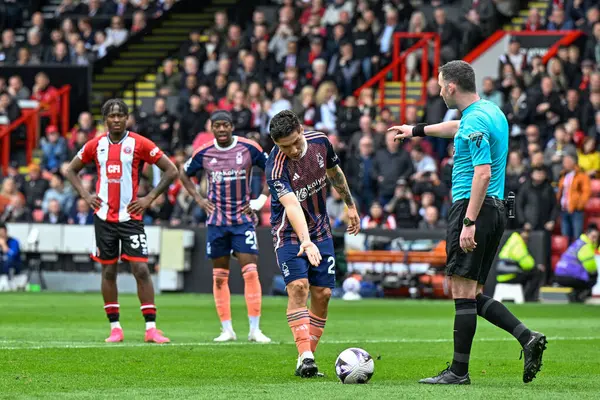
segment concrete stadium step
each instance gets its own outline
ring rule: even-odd
[[[114,81],[119,82],[128,81],[133,79],[137,76],[134,74],[125,75],[123,74],[108,74],[106,75],[99,75],[94,78],[94,81],[97,82]]]
[[[142,41],[145,43],[164,43],[171,46],[175,45],[175,46],[179,47],[181,43],[187,39],[187,35],[166,36],[160,35],[162,36],[148,36],[143,38]]]
[[[111,74],[130,73],[139,73],[143,71],[143,68],[137,67],[106,67],[103,72],[107,74]]]
[[[145,66],[147,67],[152,66],[156,64],[156,60],[147,60],[123,59],[119,59],[114,62],[115,67],[116,66]]]
[[[128,46],[128,51],[157,51],[164,50],[164,45],[160,44],[144,43],[140,43],[142,44],[136,44]]]
[[[164,58],[168,56],[169,52],[161,51],[163,52],[153,51],[155,52],[147,51],[138,51],[132,52],[134,51],[130,52],[122,53],[121,58],[124,59],[137,59],[135,58],[141,59],[150,58],[154,59],[159,58]]]

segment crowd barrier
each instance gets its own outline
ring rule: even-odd
[[[39,256],[43,263],[43,272],[47,282],[48,290],[85,292],[100,290],[100,267],[90,260],[89,254],[95,252],[95,240],[93,226],[34,224],[8,224],[9,235],[19,240],[25,263],[32,257]],[[146,227],[149,262],[158,291],[179,291],[211,294],[213,282],[211,265],[206,256],[206,227],[184,229],[156,226]],[[358,237],[346,237],[347,262],[349,270],[401,271],[408,263],[421,268],[424,261],[411,252],[404,253],[397,251],[369,251],[363,247],[374,238],[402,239],[407,241],[422,240],[438,241],[444,239],[444,231],[400,230],[367,230],[361,232]],[[257,238],[260,250],[258,263],[263,293],[269,294],[275,277],[280,275],[274,251],[270,228],[257,227]],[[543,232],[533,232],[530,237],[530,250],[537,263],[542,261],[549,250]],[[233,294],[242,294],[245,287],[238,263],[233,258],[229,283]],[[136,292],[135,280],[128,274],[126,264],[121,269],[125,271],[118,284],[121,292]],[[492,269],[485,289],[486,293],[493,293],[495,285],[495,274]],[[431,254],[436,254],[436,261],[430,265],[443,270],[443,263],[438,262],[438,249]],[[501,246],[512,232],[506,231]],[[600,284],[593,292],[600,295]],[[37,230],[37,239],[31,234]]]

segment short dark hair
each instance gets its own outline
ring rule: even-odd
[[[0,230],[7,230],[7,227],[5,223],[4,222],[0,222]]]
[[[443,80],[448,83],[451,82],[456,84],[461,91],[469,93],[476,93],[475,72],[472,66],[467,62],[460,60],[455,60],[447,63],[440,68]]]
[[[587,232],[595,231],[599,231],[599,230],[598,226],[594,223],[590,223],[587,228],[586,231]]]
[[[103,104],[101,111],[103,117],[106,118],[110,112],[111,108],[114,106],[119,106],[127,116],[129,113],[129,109],[125,102],[121,99],[116,98],[114,99],[110,99]]]
[[[293,111],[289,110],[283,110],[277,114],[272,118],[269,126],[270,134],[271,138],[275,141],[290,135],[294,132],[299,130],[302,131],[302,125],[297,115]]]
[[[532,168],[531,173],[538,172],[542,172],[546,173],[548,172],[546,168],[547,167],[541,166],[537,166]]]

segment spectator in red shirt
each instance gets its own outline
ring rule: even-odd
[[[58,92],[56,88],[50,85],[50,81],[46,73],[40,71],[35,78],[35,83],[33,87],[31,99],[39,101],[43,109],[48,109],[53,102],[58,98]],[[56,102],[56,107],[58,107],[58,102]]]

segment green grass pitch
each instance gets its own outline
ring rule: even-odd
[[[38,398],[97,399],[101,398],[222,399],[439,399],[448,397],[486,399],[594,399],[600,398],[600,307],[578,305],[526,305],[510,307],[525,324],[546,334],[549,340],[542,371],[531,384],[523,384],[519,345],[511,336],[479,318],[471,359],[471,387],[433,387],[416,384],[417,379],[439,373],[452,358],[453,302],[386,300],[368,300],[357,302],[332,301],[326,331],[317,351],[317,363],[326,378],[305,380],[295,377],[296,350],[285,318],[286,298],[266,298],[263,302],[262,330],[275,341],[269,345],[249,344],[246,340],[248,325],[243,297],[232,296],[233,323],[239,340],[233,344],[213,344],[211,340],[219,334],[219,326],[211,295],[162,295],[157,298],[158,326],[174,343],[162,346],[143,343],[143,321],[136,296],[121,296],[121,322],[125,332],[124,344],[109,345],[102,342],[109,332],[100,294],[1,294],[0,300],[0,398]],[[334,362],[338,354],[347,347],[364,347],[375,359],[375,373],[369,385],[341,385],[334,374]]]

